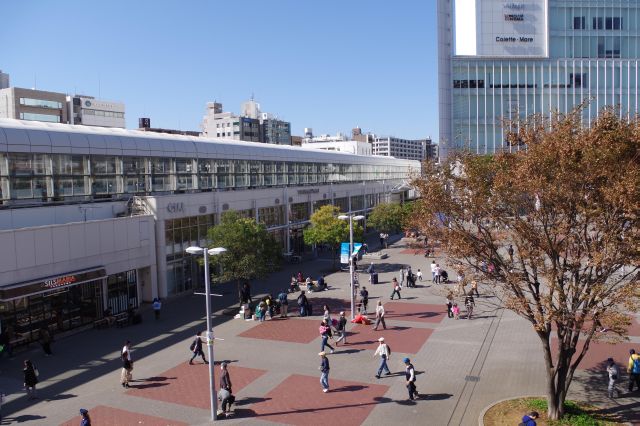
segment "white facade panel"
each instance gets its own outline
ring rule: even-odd
[[[52,232],[51,228],[44,228],[39,232],[35,232],[35,258],[37,266],[45,265],[53,262],[54,256],[54,249],[52,236]]]

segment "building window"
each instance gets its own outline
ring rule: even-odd
[[[34,113],[20,113],[20,119],[24,120],[35,121],[39,121],[59,123],[62,121],[59,115],[40,114]]]
[[[603,29],[603,18],[601,17],[594,17],[592,21],[592,29],[596,30],[600,30]]]
[[[56,109],[62,109],[62,104],[61,102],[29,98],[20,98],[20,104],[25,106],[29,106],[45,108]]]
[[[585,17],[574,17],[573,25],[573,29],[578,29],[582,30],[585,29]]]
[[[579,73],[575,74],[570,72],[569,77],[570,84],[572,87],[579,88],[588,88],[588,74],[586,73]]]
[[[605,29],[608,30],[621,30],[622,28],[622,18],[618,17],[607,17],[605,20]],[[598,18],[601,19],[603,18]]]

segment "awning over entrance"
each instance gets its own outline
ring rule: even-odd
[[[106,273],[104,267],[97,267],[95,268],[87,269],[56,276],[39,279],[35,281],[24,282],[0,288],[0,301],[4,302],[15,299],[42,293],[84,283],[105,277]]]

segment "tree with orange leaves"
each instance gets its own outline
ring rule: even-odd
[[[475,156],[460,152],[441,165],[425,163],[422,176],[413,182],[422,194],[412,216],[413,225],[440,241],[452,260],[470,269],[474,275],[491,285],[505,308],[513,311],[530,322],[542,345],[547,377],[548,416],[558,420],[564,413],[564,402],[576,369],[594,340],[620,341],[625,338],[631,314],[637,312],[640,305],[640,251],[638,226],[640,201],[640,119],[622,119],[614,109],[605,109],[588,129],[582,123],[583,107],[565,115],[557,114],[550,118],[535,116],[507,124],[508,141],[513,149],[490,156]],[[552,349],[551,340],[555,336],[558,341],[558,349]],[[596,333],[602,327],[609,329],[609,333]]]

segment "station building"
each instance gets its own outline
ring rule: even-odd
[[[337,205],[342,211],[364,214],[381,202],[412,198],[416,195],[406,185],[407,178],[419,171],[419,162],[385,157],[370,157],[277,145],[106,128],[0,119],[0,327],[12,327],[15,332],[28,336],[44,324],[58,331],[90,324],[101,316],[107,306],[117,313],[157,297],[171,297],[202,286],[203,272],[195,260],[184,252],[188,246],[205,244],[207,228],[218,223],[222,212],[233,210],[264,224],[281,244],[284,254],[304,250],[302,231],[314,211],[326,204]]]

